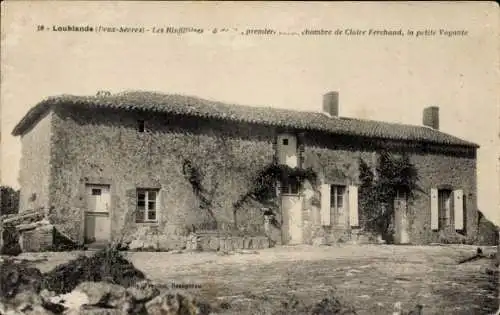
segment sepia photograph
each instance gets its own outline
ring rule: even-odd
[[[500,98],[499,11],[496,2],[331,2],[8,1],[1,3],[0,315],[29,314],[270,315],[385,314],[389,315],[446,314],[499,314],[500,208]]]

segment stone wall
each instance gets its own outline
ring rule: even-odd
[[[362,146],[354,147],[343,145],[337,138],[317,134],[308,137],[304,152],[304,167],[310,167],[318,173],[318,183],[309,183],[308,187],[312,192],[309,198],[304,198],[303,215],[305,220],[304,225],[304,241],[310,244],[317,242],[331,244],[350,240],[350,227],[342,228],[331,226],[322,226],[320,213],[321,205],[321,197],[318,184],[322,182],[334,185],[359,185],[359,159],[361,158],[373,166],[376,160],[375,150],[366,150]]]
[[[257,172],[273,160],[272,129],[263,127],[136,112],[120,112],[104,109],[72,111],[68,109],[57,109],[54,116],[54,132],[52,158],[53,166],[50,193],[54,211],[51,215],[51,222],[64,233],[76,240],[83,241],[83,213],[86,206],[85,184],[109,184],[111,188],[111,217],[113,238],[133,239],[135,234],[144,234],[151,229],[165,235],[185,235],[194,229],[201,228],[211,223],[212,218],[206,210],[200,210],[199,201],[183,171],[183,161],[188,158],[203,174],[203,185],[209,190],[214,190],[213,211],[220,229],[231,229],[233,220],[233,203],[248,191],[251,181]],[[135,223],[134,214],[136,206],[136,188],[160,188],[160,205],[158,223]],[[255,233],[263,233],[263,215],[258,206],[246,205],[241,211],[243,219],[239,220],[238,229],[251,230]],[[141,133],[136,130],[138,118],[145,120],[146,132]]]
[[[186,238],[186,249],[189,250],[216,251],[229,251],[249,249],[263,249],[271,247],[271,243],[269,238],[265,236],[240,236],[222,235],[215,233],[193,233]]]
[[[49,113],[41,118],[37,124],[21,136],[22,153],[20,161],[20,165],[19,182],[22,188],[20,194],[19,208],[21,212],[36,208],[41,208],[48,207],[49,203],[50,167],[51,142],[52,130],[52,113]]]
[[[476,164],[475,157],[468,156],[446,155],[434,153],[429,153],[415,152],[411,157],[411,161],[415,164],[418,170],[420,179],[418,184],[422,191],[418,191],[414,203],[409,205],[409,210],[412,215],[410,218],[411,227],[410,232],[410,238],[413,244],[421,244],[439,242],[439,231],[431,231],[430,200],[430,188],[448,187],[452,189],[462,189],[464,197],[466,200],[464,211],[465,225],[465,234],[467,242],[472,242],[476,239],[478,226],[477,197]]]
[[[34,210],[26,210],[19,214],[14,214],[0,217],[0,232],[3,239],[0,243],[0,249],[3,253],[5,248],[8,252],[9,250],[17,247],[19,251],[35,252],[53,249],[53,227],[46,218],[46,213],[45,209],[36,209]]]
[[[354,139],[347,137],[317,135],[310,134],[307,138],[307,144],[304,151],[304,167],[312,167],[319,175],[319,182],[323,181],[330,184],[349,185],[359,185],[359,159],[363,159],[372,168],[376,167],[378,152],[383,149],[391,151],[397,154],[403,152],[409,153],[411,161],[416,167],[420,179],[418,185],[420,189],[416,193],[415,201],[409,205],[410,233],[411,244],[426,244],[439,241],[439,232],[430,230],[431,217],[430,208],[430,188],[448,187],[454,189],[462,189],[466,200],[464,212],[465,223],[464,236],[468,242],[473,242],[477,236],[477,201],[476,158],[475,153],[469,150],[456,149],[453,153],[442,151],[440,147],[418,146],[413,146],[382,141],[375,141]],[[303,210],[305,243],[310,243],[319,238],[328,243],[351,241],[351,232],[349,227],[342,229],[330,226],[325,227],[321,225],[320,210],[320,194],[318,185],[310,185],[309,189],[313,192],[309,198],[305,198]],[[363,211],[367,210],[359,208],[359,225],[363,228]]]
[[[22,231],[20,235],[21,250],[24,252],[38,252],[43,251],[52,250],[53,246],[53,226],[49,224],[44,224],[29,230]]]
[[[74,109],[67,107],[56,109],[53,115],[51,165],[50,201],[53,211],[50,215],[51,221],[61,232],[79,242],[83,241],[83,214],[86,207],[85,184],[108,184],[111,188],[111,227],[113,240],[151,239],[153,235],[162,235],[174,243],[163,247],[177,248],[178,238],[213,224],[214,217],[219,230],[235,230],[233,203],[246,193],[258,171],[273,161],[276,129],[272,127],[139,112],[120,112],[109,109]],[[443,185],[463,189],[466,200],[466,237],[472,240],[477,235],[476,190],[476,155],[460,151],[450,154],[424,146],[417,147],[401,144],[308,132],[303,138],[303,167],[312,167],[318,174],[320,180],[332,184],[359,185],[359,158],[374,168],[377,158],[377,151],[388,148],[394,152],[409,151],[412,161],[419,171],[421,191],[411,206],[411,242],[417,244],[430,243],[438,240],[438,233],[430,230],[430,189]],[[350,238],[350,228],[342,229],[321,226],[318,183],[309,183],[312,193],[304,199],[303,213],[305,243],[311,243],[318,237],[333,242]],[[157,188],[160,192],[160,206],[157,223],[135,223],[136,188]],[[248,203],[236,213],[238,225],[236,229],[248,235],[265,235],[262,205]],[[184,173],[183,164],[187,158],[203,175],[202,185],[212,192],[212,213],[200,209],[200,200]],[[146,132],[137,132],[137,119],[145,121]],[[275,232],[274,242],[279,243],[279,237]],[[362,210],[359,221],[363,222]]]

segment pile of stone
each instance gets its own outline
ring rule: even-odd
[[[106,282],[85,282],[81,283],[69,293],[57,295],[55,292],[44,289],[38,293],[33,290],[21,291],[12,298],[0,300],[0,314],[11,315],[25,314],[50,315],[56,314],[73,315],[125,315],[130,314],[161,315],[195,315],[212,314],[210,305],[202,303],[187,295],[169,291],[162,293],[149,280],[143,280],[127,288],[119,285]]]
[[[161,293],[160,286],[156,285],[144,277],[143,273],[136,269],[114,249],[105,249],[90,257],[81,257],[59,266],[49,273],[43,274],[37,269],[28,266],[26,262],[11,260],[0,261],[0,315],[36,314],[40,315],[61,314],[83,314],[87,315],[108,314],[148,314],[152,315],[167,314],[210,314],[212,309],[211,305],[197,301],[195,298],[171,290]]]
[[[11,298],[17,295],[18,293],[26,291],[32,291],[39,292],[41,288],[43,275],[38,269],[29,267],[27,264],[22,261],[17,261],[10,259],[0,261],[0,298]]]

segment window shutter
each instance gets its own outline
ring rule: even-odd
[[[434,230],[438,230],[439,226],[438,201],[438,190],[434,188],[431,189],[430,199],[431,205],[430,204],[431,210],[431,229]]]
[[[455,230],[463,230],[464,226],[463,199],[463,191],[461,190],[455,190],[453,196],[454,194],[454,222]]]
[[[323,226],[327,226],[331,224],[330,222],[331,200],[331,189],[329,184],[322,184],[321,187],[321,221]]]
[[[358,203],[358,187],[353,185],[352,184],[349,188],[348,194],[349,198],[349,216],[350,226],[353,227],[358,227],[359,225]]]

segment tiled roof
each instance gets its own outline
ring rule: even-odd
[[[322,113],[290,110],[267,107],[255,107],[230,104],[193,97],[174,94],[165,94],[154,92],[133,91],[103,96],[85,96],[63,95],[47,98],[32,108],[16,126],[13,131],[12,135],[20,135],[52,106],[65,105],[73,105],[89,107],[104,107],[125,110],[138,110],[185,115],[203,118],[219,119],[277,126],[302,130],[315,130],[335,134],[396,140],[400,140],[472,147],[479,147],[475,144],[428,127],[339,117],[330,117]]]

